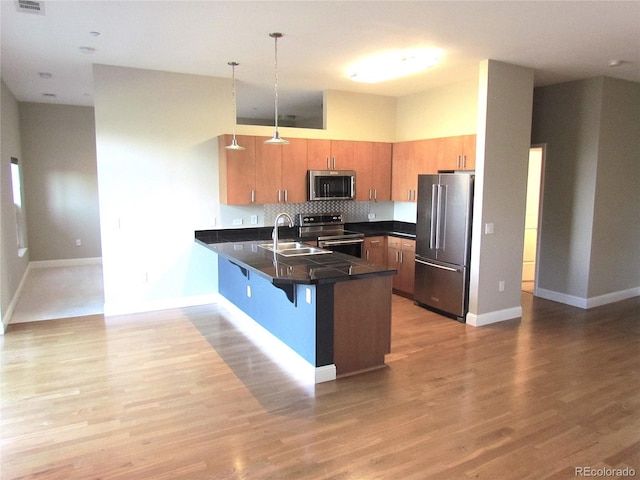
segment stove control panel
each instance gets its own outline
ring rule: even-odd
[[[324,225],[337,225],[344,224],[344,215],[341,213],[330,213],[328,214],[298,214],[298,224],[301,226]]]

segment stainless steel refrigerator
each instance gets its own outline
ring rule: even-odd
[[[468,173],[443,173],[431,175],[418,175],[415,274],[415,298],[416,303],[446,314],[464,322],[468,307],[469,265],[470,257],[474,183],[475,175]]]

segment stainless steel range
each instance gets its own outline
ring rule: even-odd
[[[348,231],[344,229],[344,215],[341,213],[330,213],[328,214],[297,214],[297,223],[299,226],[299,236],[307,242],[316,241],[318,247],[362,258],[364,237],[362,233]]]

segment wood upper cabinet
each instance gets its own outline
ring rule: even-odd
[[[475,169],[476,146],[476,134],[439,138],[438,159],[438,170],[471,170]]]
[[[307,166],[309,170],[354,170],[354,141],[318,139],[307,139]]]
[[[429,139],[394,143],[393,148],[392,173],[392,184],[391,199],[395,201],[412,202],[416,202],[417,198],[417,175],[427,173],[435,173],[437,169],[438,142],[434,139]]]
[[[282,145],[277,145],[265,144],[264,142],[270,138],[267,137],[255,137],[256,158],[255,177],[255,203],[260,204],[269,204],[278,203],[278,195],[281,190],[282,164]]]
[[[356,201],[387,201],[391,200],[391,176],[392,146],[390,143],[378,142],[354,142],[354,158],[353,162],[356,173]]]
[[[248,205],[255,202],[256,182],[255,172],[256,164],[255,138],[251,136],[236,135],[238,144],[246,148],[242,151],[232,150],[226,150],[225,147],[231,143],[232,135],[220,135],[218,139],[219,169],[219,187],[220,203],[230,205]]]
[[[392,159],[392,200],[406,202],[414,200],[412,197],[412,192],[417,186],[417,179],[413,179],[415,172],[414,158],[416,153],[417,141],[407,141],[393,144]]]
[[[307,182],[306,178],[307,172],[307,139],[299,138],[288,138],[289,144],[282,146],[282,182],[281,187],[284,192],[282,195],[282,201],[286,203],[302,203],[307,201]]]
[[[306,161],[307,147],[306,140],[297,138],[287,139],[290,143],[286,145],[272,145],[263,143],[271,137],[256,137],[255,144],[256,157],[255,166],[255,203],[260,204],[291,203],[300,203],[306,201],[306,182],[305,178],[307,167]]]

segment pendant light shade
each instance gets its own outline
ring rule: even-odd
[[[240,64],[232,61],[227,63],[232,67],[232,92],[233,114],[233,133],[231,145],[225,146],[225,149],[230,150],[245,150],[245,148],[241,146],[237,143],[235,131],[235,127],[237,119],[236,106],[236,95],[235,72],[235,67]]]
[[[289,143],[288,141],[281,138],[279,134],[278,127],[278,51],[277,47],[278,43],[278,39],[284,35],[281,33],[275,32],[268,35],[272,38],[274,38],[275,44],[275,90],[274,88],[275,94],[274,96],[275,100],[275,130],[272,138],[264,142],[266,144],[284,145]]]

